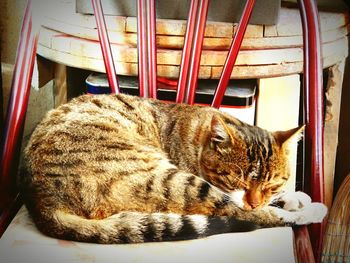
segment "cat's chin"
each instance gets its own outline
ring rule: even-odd
[[[232,202],[237,206],[242,209],[245,209],[245,205],[244,204],[243,199],[245,192],[244,190],[237,190],[230,192],[229,195]]]

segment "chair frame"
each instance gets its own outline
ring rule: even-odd
[[[14,183],[18,168],[21,142],[30,89],[39,32],[34,32],[32,26],[32,0],[28,0],[20,35],[11,88],[1,147],[0,208],[0,236],[2,235],[14,215],[22,203]],[[311,196],[314,201],[324,202],[323,145],[323,98],[321,48],[319,21],[317,6],[315,0],[308,1],[298,0],[303,29],[304,71],[303,89],[304,95],[304,121],[306,125],[305,140],[305,170],[309,183],[305,189]],[[198,73],[209,0],[192,0],[187,23],[187,27],[180,68],[176,102],[194,103],[194,96],[197,84]],[[138,32],[139,80],[140,96],[156,98],[157,71],[156,66],[156,29],[155,0],[137,0],[138,14]],[[221,103],[244,36],[245,31],[256,0],[247,0],[237,31],[234,37],[213,99],[212,106],[218,108]],[[304,226],[294,228],[297,256],[299,262],[320,262],[323,235],[325,226],[323,222],[322,224],[312,224],[308,229]],[[119,93],[119,87],[102,7],[101,0],[91,0],[93,6],[101,48],[109,83],[113,93]],[[310,243],[309,232],[311,237]]]

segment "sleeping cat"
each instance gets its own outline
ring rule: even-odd
[[[322,222],[327,210],[323,204],[313,203],[307,195],[302,193],[284,194],[282,188],[289,176],[287,163],[289,143],[301,136],[302,127],[287,131],[271,133],[257,127],[251,126],[213,108],[166,103],[160,101],[119,94],[121,95],[83,95],[49,112],[33,133],[24,153],[25,171],[21,178],[20,186],[26,205],[38,228],[44,233],[52,237],[86,242],[107,243],[125,243],[193,239],[221,233],[252,230],[256,228]],[[271,205],[281,201],[288,210]]]

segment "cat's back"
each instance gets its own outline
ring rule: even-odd
[[[120,94],[116,95],[83,95],[73,99],[69,102],[60,106],[55,109],[50,111],[42,121],[36,128],[31,138],[35,138],[38,133],[42,136],[45,134],[51,134],[49,135],[73,132],[76,134],[84,134],[87,136],[99,136],[100,132],[107,131],[116,132],[120,133],[126,130],[130,131],[137,130],[141,132],[140,127],[144,123],[152,123],[154,120],[154,107],[148,101],[138,97]]]
[[[35,170],[40,170],[54,162],[63,164],[67,167],[75,165],[83,159],[89,158],[99,160],[103,160],[103,156],[109,151],[131,148],[139,144],[159,146],[159,132],[155,121],[156,117],[156,110],[154,105],[148,100],[133,96],[119,94],[117,95],[85,95],[75,98],[68,103],[50,111],[36,128],[31,137],[25,150],[25,158],[31,168]]]
[[[56,130],[64,129],[65,130],[69,130],[75,127],[99,128],[103,129],[103,127],[107,130],[113,128],[122,130],[118,127],[131,129],[141,122],[153,121],[153,107],[148,101],[138,97],[120,94],[116,95],[97,95],[93,96],[89,95],[83,95],[73,99],[69,102],[60,106],[55,109],[50,111],[36,129],[36,131],[44,128],[46,132],[50,132],[52,128]]]

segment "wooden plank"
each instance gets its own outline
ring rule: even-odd
[[[42,27],[40,30],[40,32],[39,36],[38,41],[40,44],[49,48],[51,48],[51,42],[54,37],[58,34],[62,34],[61,32],[55,31]]]
[[[343,26],[343,27],[336,28],[336,29],[323,32],[322,31],[321,37],[322,43],[326,43],[334,41],[339,39],[342,38],[346,37],[348,35],[349,31],[347,26]]]
[[[235,79],[248,78],[256,78],[275,77],[299,73],[303,72],[303,62],[295,62],[293,63],[288,63],[269,65],[257,65],[235,66],[233,69],[231,76],[231,78]],[[326,68],[333,65],[337,63],[346,57],[347,53],[345,54],[341,51],[323,59],[323,67]],[[216,67],[212,66],[212,74],[211,78],[215,79],[219,79],[222,71],[222,67]]]
[[[348,38],[346,37],[347,38],[342,38],[338,40],[331,42],[326,43],[322,45],[322,51],[323,57],[326,57],[331,55],[340,51],[343,51],[344,55],[347,55],[348,49]]]
[[[236,63],[237,65],[248,64],[262,64],[281,63],[284,61],[297,61],[302,59],[302,49],[276,50],[267,51],[265,50],[259,50],[250,52],[246,51],[240,52]],[[76,56],[93,57],[101,57],[100,45],[96,42],[79,39],[68,36],[59,36],[52,39],[52,49],[72,54]],[[135,63],[137,62],[137,52],[136,48],[131,48],[126,46],[112,45],[113,54],[115,61]],[[201,65],[223,65],[226,58],[227,52],[225,51],[208,51],[204,50],[202,54]],[[179,65],[181,58],[181,50],[163,50],[159,49],[157,59],[159,64],[175,65]],[[269,52],[269,56],[265,55]]]
[[[61,105],[62,104],[67,102],[67,68],[68,67],[63,64],[61,64],[55,63],[54,68],[54,87],[53,91],[54,99],[54,106],[55,108]]]
[[[260,65],[234,66],[231,76],[232,79],[257,78],[276,77],[293,74],[302,72],[303,68],[303,62],[296,62],[294,63],[287,63],[271,65]],[[212,74],[211,79],[219,79],[222,71],[222,67],[212,67]]]
[[[64,33],[68,35],[88,40],[98,41],[97,30],[68,25],[64,23],[48,19],[43,21],[44,25],[41,31],[45,33],[50,31],[58,33],[57,31]],[[129,45],[135,47],[137,46],[137,37],[136,33],[121,33],[109,31],[109,36],[110,42],[114,44]],[[157,45],[158,47],[178,49],[182,48],[184,39],[183,36],[175,36],[157,35],[156,37]],[[203,45],[205,49],[229,49],[232,39],[231,37],[227,38],[205,37]],[[48,34],[40,38],[40,42],[46,42],[50,41],[51,36]],[[50,46],[47,42],[46,46]]]
[[[333,192],[334,180],[336,157],[338,142],[338,138],[339,122],[341,99],[343,79],[344,73],[345,61],[343,60],[329,69],[328,74],[329,74],[327,83],[326,94],[326,120],[324,130],[324,163],[325,197],[326,205],[331,208],[333,197]]]
[[[303,68],[303,62],[296,62],[294,63],[287,63],[268,65],[249,65],[235,66],[232,73],[231,77],[239,79],[244,78],[259,78],[280,76],[298,73],[302,72]],[[45,58],[70,66],[100,72],[104,72],[104,65],[102,59],[93,58],[73,55],[68,53],[62,52],[45,47],[39,43],[37,52]],[[133,63],[116,62],[117,72],[118,74],[127,75],[137,75],[137,64]],[[200,78],[210,78],[217,79],[221,76],[222,66],[206,66],[201,68],[201,73]],[[178,70],[178,66],[164,65],[158,65],[157,69],[159,77],[160,76],[172,78],[177,78]],[[332,55],[323,59],[324,68],[328,67],[337,63],[347,56],[347,51],[344,55],[344,51],[340,50],[336,50]]]
[[[276,24],[277,30],[277,36],[289,36],[302,35],[302,29],[299,10],[295,9],[291,9],[281,8],[279,20],[277,26]],[[319,12],[321,32],[332,30],[337,28],[342,27],[348,24],[349,20],[348,14],[343,13]]]
[[[273,37],[278,36],[277,29],[276,25],[270,25],[272,26],[266,25],[264,27],[264,37]]]
[[[158,34],[169,35],[180,36],[184,36],[184,35],[186,31],[186,21],[184,20],[169,20],[157,19],[156,26],[156,33]],[[131,33],[136,33],[137,31],[137,21],[136,17],[127,17],[126,22],[126,32]]]
[[[237,28],[237,24],[220,22],[210,21],[206,23],[205,34],[204,36],[207,37],[211,37],[226,38],[226,37],[230,38],[232,37],[234,33],[236,28]],[[248,27],[247,30],[248,32]]]
[[[247,28],[244,37],[247,38],[259,38],[263,37],[264,29],[265,28],[261,25],[254,25],[250,24],[246,26],[248,27]]]
[[[157,18],[156,27],[156,33],[160,35],[177,36],[185,36],[187,22],[188,21],[184,20],[158,19]],[[204,36],[209,37],[227,38],[227,37],[231,38],[234,32],[235,25],[232,23],[217,22],[211,21],[206,23],[206,26]],[[126,22],[126,32],[135,33],[137,32],[137,19],[134,17],[127,17]],[[247,34],[256,35],[257,28],[253,26],[249,29],[253,32]]]
[[[3,99],[2,103],[3,107],[3,118],[6,119],[6,115],[8,104],[8,98],[10,97],[11,87],[12,77],[13,79],[14,66],[13,64],[9,64],[7,63],[1,62],[1,71],[2,89],[3,95],[2,99]],[[0,194],[0,198],[1,200],[1,196]],[[2,208],[0,205],[0,209]]]
[[[242,49],[260,49],[279,48],[298,47],[302,47],[303,43],[303,37],[298,35],[299,36],[278,36],[266,37],[266,36],[259,38],[244,38],[242,44]],[[348,35],[349,31],[347,27],[343,26],[344,27],[337,28],[333,30],[322,32],[321,38],[323,43],[327,43],[344,38]],[[204,38],[204,46],[208,49],[213,48],[217,48],[224,49],[228,48],[231,42],[231,39],[227,39],[227,40],[223,38],[219,39],[211,38]],[[207,42],[206,44],[206,40],[210,40]]]
[[[275,65],[271,64],[261,65],[250,65],[246,67],[243,67],[236,69],[238,64],[235,66],[231,75],[231,78],[235,78],[238,76],[244,76],[250,73],[248,72],[243,72],[239,69],[250,70],[252,75],[257,77],[270,76],[275,76],[291,74],[299,72],[302,72],[302,63],[298,62],[294,63],[290,63],[287,61],[281,61],[281,63]],[[339,62],[344,58],[348,56],[347,43],[347,38],[337,40],[337,41],[331,44],[325,44],[323,47],[323,68],[331,66]],[[212,78],[219,78],[223,67],[212,66]]]
[[[83,28],[66,24],[52,20],[45,20],[44,23],[45,27],[40,30],[46,34],[41,37],[39,41],[43,43],[43,45],[50,47],[51,44],[49,42],[54,35],[60,33],[64,35],[68,35],[87,40],[98,41],[97,30],[93,29]],[[137,37],[136,33],[121,33],[109,31],[109,39],[112,44],[127,45],[135,47],[137,46]],[[171,36],[157,35],[156,38],[157,45],[158,47],[174,49],[182,49],[184,39],[183,36]],[[221,38],[205,37],[203,45],[205,49],[216,49],[220,50],[229,48],[232,40],[232,38]],[[51,31],[51,35],[47,33]],[[52,30],[53,27],[56,30]]]
[[[293,62],[302,61],[303,53],[301,48],[291,48],[289,49],[255,50],[247,51],[241,51],[237,58],[236,65],[254,65],[277,64],[288,62]],[[96,42],[72,38],[68,36],[64,37],[59,36],[52,39],[52,49],[63,52],[73,54],[71,55],[95,58],[101,58],[101,52],[99,44]],[[112,45],[113,57],[115,61],[122,62],[137,63],[137,49],[132,47],[117,45]],[[201,65],[210,66],[220,66],[224,64],[227,55],[227,51],[215,51],[203,50],[201,58]],[[157,63],[167,65],[179,65],[181,60],[181,50],[173,50],[157,49]]]
[[[65,65],[99,72],[105,72],[104,64],[102,59],[97,58],[93,58],[81,56],[77,56],[69,53],[62,52],[52,49],[46,47],[39,44],[38,47],[37,53],[58,63],[61,63]],[[137,76],[138,70],[137,63],[130,63],[115,61],[115,63],[117,74],[126,75]],[[178,77],[179,70],[179,66],[167,65],[158,65],[157,70],[158,76],[165,77],[174,78]],[[199,73],[199,78],[203,79],[207,79],[211,77],[211,67],[207,66],[201,66]]]
[[[243,39],[242,46],[243,49],[260,49],[283,48],[298,47],[302,47],[303,43],[303,36],[279,36],[277,37],[266,37],[253,39],[249,38]],[[331,42],[345,37],[347,35],[347,31],[346,27],[342,27],[331,31],[324,32],[322,35],[322,42],[325,43]]]
[[[51,11],[51,14],[46,14],[44,18],[44,19],[48,19],[57,21],[58,23],[63,22],[69,25],[80,27],[84,28],[93,29],[97,28],[96,23],[94,16],[91,16],[74,13],[73,14],[67,13],[63,16],[55,12],[53,14]],[[128,18],[121,16],[105,16],[105,19],[106,25],[109,31],[116,32],[125,33],[126,31],[126,19]],[[66,18],[62,20],[62,17]]]
[[[38,56],[36,59],[33,71],[32,82],[31,84],[32,88],[37,89],[41,88],[54,78],[54,63],[51,61],[45,58]]]
[[[320,20],[321,31],[327,31],[340,27],[347,25],[349,22],[349,14],[347,13],[324,12],[323,12],[319,12],[319,16]]]
[[[302,46],[302,35],[293,36],[257,37],[260,33],[260,29],[255,32],[247,33],[246,38],[243,39],[242,45],[242,49],[261,49],[294,47]],[[46,40],[46,46],[50,45],[49,41],[53,34],[49,29],[53,29],[69,35],[90,40],[98,41],[97,30],[68,24],[52,19],[43,19],[43,24],[45,27],[40,31],[44,34],[40,36],[40,40],[43,44]],[[184,39],[182,36],[166,35],[156,35],[157,47],[175,49],[182,49]],[[109,31],[109,36],[111,43],[117,44],[128,45],[136,47],[137,43],[137,37],[136,33],[125,33]],[[230,46],[232,39],[231,37],[205,37],[203,45],[204,49],[227,50]],[[323,43],[331,42],[347,35],[348,33],[348,28],[344,26],[330,31],[326,31],[322,33],[322,39]],[[254,38],[251,37],[256,34]]]
[[[59,21],[47,18],[42,19],[42,25],[47,28],[53,30],[58,31],[64,33],[68,35],[74,36],[85,39],[90,40],[98,41],[98,34],[96,29],[94,29],[73,25],[68,24],[64,22]],[[112,31],[109,31],[109,37],[112,43],[125,44],[129,43],[136,46],[137,38],[136,34],[125,33]]]
[[[259,94],[257,102],[256,121],[256,125],[265,129],[272,131],[285,130],[297,127],[299,118],[300,82],[300,76],[298,74],[294,75],[272,78],[258,79],[259,90]],[[291,145],[289,158],[290,172],[291,176],[287,183],[286,188],[291,191],[295,190],[296,176],[296,168],[297,144],[295,143]]]

